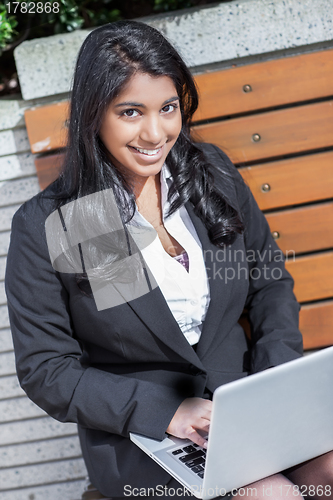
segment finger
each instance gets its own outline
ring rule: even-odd
[[[202,414],[197,415],[196,418],[193,418],[193,415],[190,421],[191,425],[196,428],[200,428],[200,429],[210,424],[211,419],[209,414]]]
[[[210,426],[210,421],[202,417],[200,417],[194,421],[190,422],[190,426],[195,429],[201,431],[206,432],[209,430]]]
[[[199,417],[202,419],[206,421],[209,421],[210,423],[211,417],[211,413],[207,414],[207,413],[203,414]]]
[[[207,443],[206,439],[201,436],[194,428],[192,428],[187,437],[196,444],[204,448],[207,448]]]
[[[210,422],[204,421],[207,423],[203,423],[204,424],[200,427],[200,431],[201,430],[208,433],[210,428]]]

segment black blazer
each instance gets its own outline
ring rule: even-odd
[[[212,245],[202,221],[195,215],[190,201],[186,206],[202,244],[209,280],[211,300],[196,353],[185,338],[158,287],[136,300],[98,312],[93,298],[82,293],[73,274],[62,274],[52,269],[45,237],[45,219],[54,209],[52,200],[47,196],[54,186],[39,194],[22,206],[14,216],[7,264],[6,283],[9,313],[16,355],[17,370],[21,385],[31,399],[53,417],[64,422],[77,422],[84,458],[93,484],[107,496],[123,496],[126,483],[133,487],[154,487],[169,481],[169,475],[129,441],[129,431],[163,440],[170,420],[184,398],[194,396],[201,397],[206,389],[212,392],[220,385],[300,356],[302,352],[302,341],[298,326],[299,307],[292,292],[293,281],[285,269],[281,254],[271,236],[269,228],[250,191],[224,153],[214,146],[201,145],[210,162],[227,173],[215,173],[215,183],[226,197],[242,214],[246,229],[225,252]],[[238,321],[244,308],[248,308],[252,331],[251,347]]]

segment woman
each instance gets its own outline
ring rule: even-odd
[[[293,281],[285,269],[281,254],[271,237],[269,229],[250,192],[224,153],[214,146],[194,143],[189,134],[191,118],[198,105],[197,93],[191,74],[178,54],[159,32],[143,23],[123,21],[97,28],[86,39],[79,53],[72,94],[67,155],[60,179],[20,208],[13,220],[12,237],[7,266],[6,286],[19,378],[29,397],[56,419],[78,423],[83,455],[93,484],[106,496],[124,497],[125,486],[148,489],[167,484],[174,487],[178,483],[129,441],[129,431],[162,440],[167,432],[205,446],[200,430],[208,431],[212,392],[220,385],[298,357],[302,354],[302,342],[298,326],[298,306],[292,291]],[[331,480],[331,454],[292,470],[265,479],[266,488],[272,484],[273,498],[288,497],[281,485],[326,484]],[[252,331],[251,345],[238,322],[244,308],[248,308]],[[258,486],[258,499],[263,489]]]

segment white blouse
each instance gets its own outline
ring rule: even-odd
[[[169,233],[184,249],[187,253],[189,258],[189,273],[183,265],[165,251],[159,237],[155,237],[151,243],[141,250],[142,254],[160,289],[176,321],[189,343],[194,346],[199,340],[203,323],[209,305],[210,297],[209,284],[204,261],[201,243],[186,209],[182,207],[166,219],[169,204],[167,200],[168,190],[171,183],[171,174],[165,164],[161,171],[161,201],[163,212],[163,224]],[[153,229],[153,227],[137,210],[129,226],[133,223]]]

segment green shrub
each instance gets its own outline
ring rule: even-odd
[[[5,4],[0,3],[0,56],[2,51],[2,50],[12,42],[18,33],[15,29],[18,23],[15,16],[8,14]]]
[[[1,0],[0,5],[0,50],[7,49],[22,39],[33,38],[71,31],[82,28],[88,28],[101,25],[124,18],[138,17],[155,13],[190,7],[198,3],[198,0],[133,0],[129,3],[122,0],[55,0],[11,1]]]

